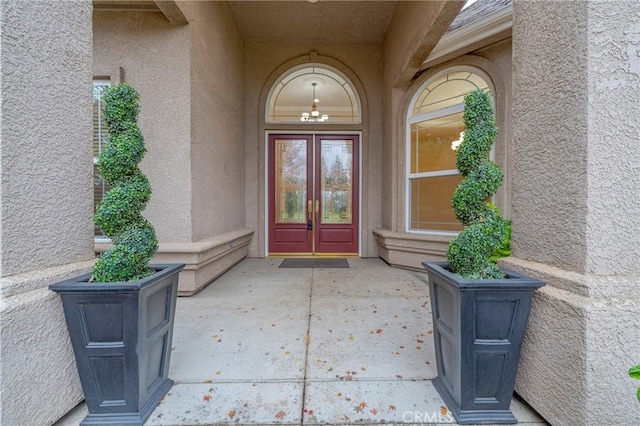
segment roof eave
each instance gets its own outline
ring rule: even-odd
[[[464,48],[475,45],[483,40],[488,40],[499,34],[511,29],[513,22],[513,4],[511,3],[506,6],[464,26],[448,33],[443,36],[424,62],[421,68],[425,69],[440,62],[439,60],[456,52],[461,54],[468,53]]]

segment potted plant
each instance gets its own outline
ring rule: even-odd
[[[498,166],[490,160],[490,151],[497,135],[491,95],[483,90],[477,90],[465,96],[464,120],[465,130],[462,142],[457,151],[457,167],[464,179],[456,189],[451,203],[457,218],[465,227],[449,245],[446,262],[422,263],[428,272],[438,376],[432,382],[459,424],[518,423],[509,408],[514,388],[521,347],[534,291],[545,283],[512,271],[502,269],[496,265],[496,253],[504,254],[510,240],[510,223],[501,217],[500,211],[488,201],[502,183],[503,175]]]
[[[120,84],[107,89],[104,94],[105,114],[109,135],[108,145],[99,156],[98,167],[103,178],[111,188],[96,211],[94,221],[113,242],[113,248],[102,254],[94,267],[93,273],[51,285],[50,289],[60,294],[81,382],[89,412],[82,424],[142,425],[173,384],[168,375],[177,292],[178,273],[185,265],[179,264],[148,266],[150,260],[157,250],[158,244],[154,228],[141,214],[150,198],[151,192],[149,181],[137,166],[146,151],[141,133],[137,125],[139,94],[128,84]]]

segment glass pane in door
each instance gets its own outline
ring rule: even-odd
[[[305,205],[307,198],[307,140],[286,140],[275,140],[275,223],[306,223]]]
[[[353,178],[352,174],[353,168],[353,140],[322,140],[320,146],[321,154],[321,180],[320,184],[321,208],[321,223],[348,224],[352,223]]]

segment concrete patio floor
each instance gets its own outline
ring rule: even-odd
[[[282,260],[272,258],[244,260],[195,296],[178,300],[170,375],[176,383],[145,425],[285,424],[289,425],[342,424],[456,424],[430,382],[436,373],[427,278],[426,273],[392,268],[379,259],[349,259],[350,269],[291,269],[277,268]],[[544,420],[514,396],[511,408],[521,425],[545,425]],[[86,413],[86,406],[82,405],[56,424],[63,426],[78,425]]]

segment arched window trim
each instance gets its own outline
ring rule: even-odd
[[[268,93],[265,104],[265,114],[264,119],[265,123],[276,124],[345,124],[362,124],[362,106],[358,91],[353,83],[344,73],[330,65],[319,63],[305,63],[293,67],[285,71],[275,80]],[[345,122],[313,122],[309,123],[291,120],[292,121],[270,120],[270,113],[275,106],[278,98],[283,89],[293,80],[300,77],[297,73],[301,70],[311,68],[313,72],[302,74],[303,75],[319,74],[334,81],[343,88],[349,99],[352,112],[355,107],[357,113],[353,121]],[[338,80],[334,76],[321,72],[327,71],[336,75],[343,81]]]
[[[426,88],[436,80],[449,73],[464,72],[469,72],[475,74],[484,80],[491,92],[495,110],[496,97],[495,88],[492,80],[488,74],[481,69],[474,66],[462,65],[458,65],[445,68],[430,76],[426,79],[418,86],[413,95],[407,109],[405,145],[405,174],[406,178],[405,199],[405,232],[409,233],[427,235],[454,236],[458,235],[459,231],[430,230],[415,229],[411,229],[411,180],[426,177],[449,176],[458,175],[457,169],[443,170],[432,172],[411,173],[411,125],[420,122],[435,119],[449,115],[459,113],[464,111],[464,104],[458,104],[424,113],[413,115],[416,103]],[[492,159],[495,159],[495,145],[490,154]]]

